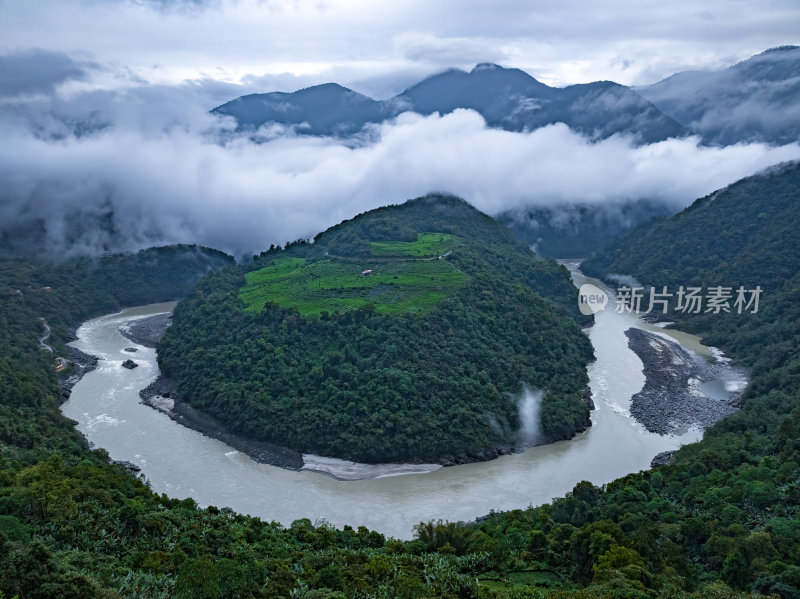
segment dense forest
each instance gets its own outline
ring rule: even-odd
[[[605,249],[584,262],[581,267],[587,274],[600,275],[611,273],[634,274],[643,282],[671,287],[694,285],[761,285],[765,290],[765,299],[795,275],[800,258],[800,244],[796,243],[800,224],[800,211],[798,197],[800,186],[800,163],[790,163],[777,166],[705,196],[671,218],[659,217],[642,224],[629,234],[622,236]]]
[[[285,526],[157,495],[121,467],[110,465],[103,450],[91,450],[58,411],[58,390],[51,355],[37,349],[43,315],[52,323],[72,323],[125,302],[86,270],[60,270],[61,286],[48,294],[36,286],[49,286],[54,272],[48,265],[5,262],[0,270],[2,392],[0,400],[0,597],[198,597],[301,597],[323,599],[350,597],[447,597],[583,599],[743,599],[766,595],[786,599],[800,597],[800,412],[797,375],[800,370],[800,284],[795,275],[765,295],[763,311],[730,325],[727,316],[681,318],[681,327],[689,325],[751,368],[752,379],[740,411],[707,430],[704,440],[678,451],[674,464],[625,477],[600,489],[583,481],[564,497],[537,508],[492,514],[482,522],[465,525],[444,522],[420,524],[414,541],[400,542],[363,529],[339,529],[302,519]],[[691,212],[702,214],[720,200],[718,212],[703,228],[703,235],[717,236],[750,226],[751,219],[736,217],[755,201],[769,214],[787,192],[797,206],[797,191],[783,185],[798,173],[792,169],[741,182],[681,216],[688,232],[696,225]],[[679,282],[693,273],[691,263],[664,262],[658,280],[614,260],[614,249],[591,262],[607,265],[593,272],[629,272],[645,283],[661,284],[663,274]],[[748,258],[761,264],[758,280],[781,280],[769,255],[794,252],[795,238],[787,233],[768,245],[753,241]],[[684,240],[679,227],[662,242],[645,244],[642,231],[630,234],[618,243],[643,248],[654,258]],[[159,301],[169,296],[154,287],[143,301]],[[62,348],[64,328],[54,327],[53,345]],[[734,284],[732,271],[718,267],[717,276]],[[671,219],[652,226],[657,241],[661,226],[674,226]],[[171,285],[171,276],[146,278]],[[19,302],[18,289],[33,302]],[[167,276],[171,267],[167,260],[160,265]],[[800,264],[788,262],[796,274]]]
[[[243,435],[308,452],[368,462],[449,461],[494,455],[514,448],[520,427],[517,403],[525,386],[544,391],[541,410],[544,441],[568,438],[588,425],[589,408],[583,395],[587,384],[586,366],[593,352],[575,317],[574,291],[565,268],[538,256],[514,239],[509,230],[456,197],[432,196],[364,213],[318,235],[312,243],[298,243],[265,252],[251,264],[209,275],[175,311],[174,322],[159,346],[159,365],[190,404],[212,414]]]
[[[201,510],[191,499],[177,500],[152,493],[145,482],[109,460],[105,450],[90,450],[85,440],[59,412],[60,393],[53,353],[39,349],[43,316],[52,327],[51,345],[63,357],[70,328],[83,320],[128,305],[179,299],[208,271],[233,264],[227,255],[203,248],[179,246],[95,259],[74,260],[57,264],[18,260],[0,260],[0,593],[6,599],[129,598],[315,597],[331,599],[382,594],[391,586],[400,597],[413,597],[453,592],[476,594],[474,569],[484,558],[427,553],[422,543],[408,547],[363,528],[338,530],[299,519],[289,528],[213,507]]]

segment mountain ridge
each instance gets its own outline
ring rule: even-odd
[[[212,113],[234,117],[242,128],[256,128],[268,122],[301,127],[299,131],[312,135],[352,135],[369,123],[383,122],[409,110],[425,115],[436,113],[443,115],[460,108],[472,109],[481,114],[490,126],[512,131],[528,131],[559,122],[595,140],[618,134],[632,135],[642,144],[688,134],[683,127],[628,87],[607,81],[557,88],[546,85],[520,69],[503,67],[493,63],[479,63],[470,71],[451,69],[427,77],[390,99],[379,101],[339,85],[328,83],[291,92],[274,92],[243,96],[214,108]],[[323,100],[320,92],[333,90],[338,94]],[[316,98],[315,102],[308,103],[308,97]]]
[[[797,142],[800,137],[800,47],[789,45],[769,49],[724,69],[712,70],[695,70],[679,72],[651,85],[634,88],[637,92],[702,139],[704,143],[715,145],[728,145],[741,142],[763,142],[777,144]]]
[[[697,134],[706,145],[729,145],[742,142],[791,143],[800,139],[800,46],[786,45],[769,49],[724,69],[681,71],[648,86],[628,87],[612,81],[597,81],[560,87],[550,87],[521,69],[490,63],[478,63],[470,70],[451,68],[426,77],[389,99],[377,100],[335,83],[327,83],[291,92],[272,92],[242,96],[212,109],[212,113],[234,117],[241,128],[256,128],[268,123],[294,126],[300,134],[346,136],[358,133],[365,125],[385,122],[406,111],[445,115],[459,108],[475,110],[484,117],[488,126],[521,132],[560,122],[593,140],[605,139],[613,135],[631,135],[640,145]]]
[[[654,284],[683,285],[721,285],[758,284],[773,291],[781,287],[795,275],[795,265],[800,263],[800,250],[794,240],[797,231],[800,227],[800,201],[796,193],[800,184],[800,161],[792,161],[772,166],[703,197],[670,218],[660,217],[641,224],[583,263],[584,271],[598,277],[612,272],[635,275],[641,281]],[[689,263],[688,255],[697,255],[691,260],[701,267],[681,272],[680,265]],[[767,256],[762,247],[775,249]],[[757,280],[752,280],[752,273],[757,273]],[[660,248],[659,252],[650,251],[655,247]],[[677,272],[677,276],[666,273]]]

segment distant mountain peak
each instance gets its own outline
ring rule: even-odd
[[[355,94],[362,95],[357,92],[334,82],[330,82],[307,87],[293,93],[297,94],[322,94],[320,93],[329,94]]]
[[[574,84],[567,87],[581,87],[599,89],[630,89],[623,85],[613,81],[607,80],[594,81],[594,82]]]
[[[791,52],[795,51],[800,50],[800,46],[792,45],[784,45],[775,47],[766,50],[755,56],[761,56],[771,54],[775,54]]]
[[[427,115],[437,113],[443,116],[459,109],[473,110],[481,115],[489,126],[512,131],[531,131],[550,124],[561,123],[592,139],[603,139],[616,134],[629,134],[646,143],[684,135],[686,130],[627,87],[606,81],[561,88],[549,87],[521,69],[504,67],[493,63],[479,63],[470,71],[451,69],[428,77],[389,100],[377,101],[335,83],[328,83],[307,88],[291,93],[256,94],[232,101],[214,109],[216,113],[235,117],[240,126],[256,129],[267,122],[301,127],[302,134],[347,136],[360,131],[365,124],[382,122],[406,111]]]
[[[800,46],[786,45],[771,48],[724,69],[709,71],[683,71],[649,86],[637,89],[638,93],[654,103],[657,107],[696,134],[701,135],[704,142],[717,145],[727,145],[743,142],[763,142],[780,145],[800,141],[800,116],[792,109],[800,100]]]
[[[480,71],[493,70],[505,70],[505,68],[501,66],[494,63],[479,63],[469,72],[472,74]]]
[[[314,89],[336,89],[338,90],[353,91],[335,82],[328,82],[326,83],[320,84],[304,88],[305,90]]]

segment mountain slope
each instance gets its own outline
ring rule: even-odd
[[[659,202],[641,200],[628,202],[596,204],[567,204],[539,207],[522,208],[501,213],[496,218],[508,226],[519,240],[534,248],[540,255],[557,258],[584,258],[605,247],[617,236],[627,232],[636,226],[657,216],[667,215],[674,212],[673,208]]]
[[[455,197],[430,196],[365,213],[317,235],[313,244],[301,243],[265,253],[252,265],[210,276],[175,312],[174,323],[159,346],[159,363],[191,404],[218,417],[240,434],[300,450],[368,462],[413,461],[456,461],[492,457],[513,448],[521,426],[517,403],[526,387],[543,390],[540,442],[570,437],[588,425],[588,408],[582,397],[587,381],[586,364],[592,355],[591,345],[565,306],[574,311],[574,292],[564,267],[537,257],[503,226]]]
[[[639,280],[662,285],[702,285],[759,284],[769,293],[775,292],[796,274],[800,259],[800,246],[797,242],[797,235],[800,230],[800,162],[777,166],[742,180],[697,200],[690,206],[669,219],[659,218],[643,224],[585,262],[583,267],[593,274],[619,273],[635,275]]]
[[[685,314],[671,309],[668,320],[678,321],[681,328],[702,333],[709,344],[723,346],[754,366],[754,374],[748,393],[752,395],[780,389],[795,395],[800,387],[800,247],[796,240],[800,229],[800,163],[794,162],[776,167],[742,180],[699,200],[670,219],[656,219],[640,226],[585,262],[585,271],[598,277],[616,273],[634,276],[645,285],[665,286],[674,293],[680,285],[701,287],[704,295],[713,286],[730,287],[735,298],[737,288],[762,289],[757,313],[746,310],[739,314],[731,302],[730,313],[709,313],[705,304],[699,314]]]
[[[236,118],[240,126],[257,128],[265,123],[275,123],[285,125],[296,125],[301,132],[313,135],[348,135],[358,132],[367,122],[377,122],[391,116],[385,105],[368,97],[333,83],[329,83],[300,90],[293,93],[276,92],[243,96],[215,108],[214,112]]]
[[[473,109],[482,114],[489,124],[497,125],[519,108],[520,99],[529,98],[532,105],[552,96],[553,89],[542,83],[519,69],[504,68],[493,64],[478,64],[470,73],[457,69],[452,69],[429,77],[409,88],[395,98],[405,108],[424,115],[436,112],[447,114],[459,108]]]
[[[368,123],[382,122],[408,110],[427,115],[435,112],[446,114],[460,108],[476,110],[485,118],[489,126],[515,131],[529,131],[549,124],[563,122],[573,129],[594,139],[603,139],[615,134],[633,135],[639,142],[648,143],[687,134],[684,128],[649,102],[627,87],[606,81],[560,88],[549,87],[519,69],[506,68],[493,64],[479,64],[469,72],[454,69],[429,77],[387,101],[376,101],[334,84],[312,87],[289,94],[281,93],[255,94],[239,98],[214,109],[216,113],[235,117],[241,127],[256,128],[268,122],[293,125],[308,124],[302,131],[315,135],[351,135]]]
[[[637,92],[694,133],[700,134],[707,143],[726,145],[742,142],[763,142],[782,144],[800,141],[800,46],[785,46],[766,51],[724,70],[707,72],[691,71],[679,73],[650,86],[637,88]]]
[[[645,285],[666,286],[673,293],[681,286],[701,286],[703,296],[713,286],[731,287],[730,313],[710,311],[706,303],[696,315],[670,309],[668,318],[679,323],[680,328],[703,333],[707,343],[724,347],[753,368],[753,378],[744,399],[768,392],[785,392],[795,396],[800,388],[800,247],[796,240],[800,228],[800,162],[781,165],[742,180],[701,199],[670,219],[657,219],[640,226],[585,262],[585,271],[596,276],[607,276],[614,273],[632,275]],[[733,303],[739,286],[749,289],[762,288],[757,311],[744,309],[740,314]]]
[[[592,577],[599,596],[625,578],[653,589],[660,587],[659,576],[678,576],[680,587],[692,589],[716,578],[741,591],[788,598],[798,596],[800,585],[796,540],[800,501],[797,484],[800,469],[800,262],[800,163],[791,163],[751,176],[697,201],[674,217],[657,219],[635,229],[583,263],[583,271],[601,278],[616,273],[634,276],[644,285],[676,291],[678,285],[763,287],[758,312],[685,314],[671,309],[665,319],[678,322],[678,328],[702,334],[705,343],[718,346],[750,369],[751,380],[741,400],[741,409],[706,430],[702,441],[679,450],[674,465],[613,482],[599,494],[584,482],[549,510],[533,510],[517,516],[503,514],[481,528],[498,538],[513,525],[524,535],[540,526],[524,524],[546,516],[552,519],[550,549],[558,545],[558,527],[572,525],[582,528],[577,538],[588,538],[589,530],[603,531],[640,555],[624,563],[645,566],[653,578],[637,576],[637,568],[617,570],[616,578],[601,576],[604,558],[583,567],[573,562],[573,575]],[[700,595],[714,596],[710,588]]]

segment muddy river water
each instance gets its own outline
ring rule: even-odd
[[[533,448],[492,461],[442,468],[429,472],[342,482],[313,470],[296,472],[258,463],[221,442],[181,426],[163,414],[140,403],[139,392],[159,375],[154,349],[138,346],[135,355],[123,351],[133,343],[119,333],[119,327],[132,320],[172,310],[173,304],[160,304],[134,308],[88,321],[79,328],[76,348],[101,358],[98,368],[79,381],[62,410],[95,446],[105,448],[113,459],[129,461],[139,466],[154,491],[178,498],[192,497],[201,505],[229,506],[234,510],[287,524],[300,517],[341,525],[364,526],[400,538],[411,538],[414,524],[432,519],[471,520],[488,512],[538,505],[570,491],[581,479],[599,485],[648,467],[656,454],[699,439],[703,432],[694,429],[681,436],[664,436],[648,432],[629,415],[630,398],[644,387],[643,364],[628,347],[625,331],[632,326],[668,334],[699,354],[710,356],[712,352],[691,335],[669,332],[649,325],[637,317],[608,310],[600,312],[588,333],[598,359],[589,366],[590,385],[596,409],[591,414],[593,426],[571,440]],[[587,280],[573,263],[569,266],[577,286]],[[132,371],[122,367],[122,362],[131,357],[140,365]]]

